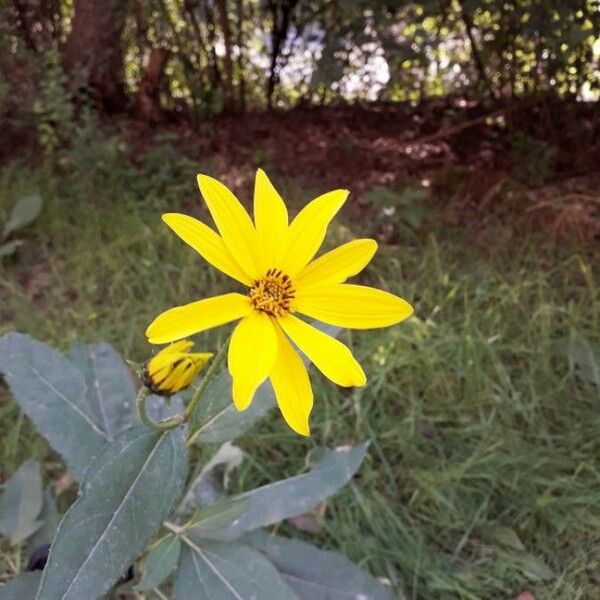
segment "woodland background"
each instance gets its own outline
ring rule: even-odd
[[[329,238],[330,245],[361,236],[378,238],[380,250],[363,281],[401,294],[415,305],[415,317],[396,329],[345,335],[366,368],[370,383],[364,390],[338,391],[314,374],[316,403],[310,441],[291,436],[277,417],[267,419],[239,442],[247,457],[230,479],[233,492],[301,472],[307,449],[371,440],[369,456],[354,482],[328,504],[281,527],[281,531],[341,551],[391,585],[400,598],[447,598],[594,599],[600,594],[600,411],[600,291],[597,268],[600,263],[600,4],[595,0],[388,0],[2,0],[0,8],[0,331],[20,330],[65,349],[76,339],[110,342],[132,360],[143,361],[151,351],[142,334],[149,320],[167,307],[225,290],[225,283],[160,224],[161,211],[183,211],[207,220],[195,184],[195,173],[204,172],[222,179],[249,205],[255,168],[264,167],[294,211],[313,197],[337,186],[351,189],[351,199]],[[0,474],[5,481],[27,456],[43,461],[44,477],[64,510],[77,494],[62,465],[0,385]],[[42,210],[41,217],[18,230],[6,226],[15,205],[23,199]],[[2,577],[8,579],[26,555],[5,543],[0,548]],[[215,332],[201,342],[215,348],[227,332]]]

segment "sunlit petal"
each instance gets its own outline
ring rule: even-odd
[[[277,262],[278,266],[292,278],[302,270],[315,255],[322,243],[328,226],[330,222],[343,205],[349,194],[348,190],[334,190],[318,197],[302,209],[289,226],[286,242],[283,248],[283,254]]]
[[[288,226],[288,216],[287,209],[282,199],[262,169],[257,169],[254,192],[254,218],[260,250],[261,272],[273,267],[276,258],[278,249],[285,239]]]
[[[273,367],[277,353],[277,337],[272,321],[265,313],[254,312],[240,321],[233,333],[228,352],[228,366],[233,379],[233,399],[237,410],[245,410],[251,402],[257,388],[269,375]]]
[[[295,285],[299,288],[306,288],[316,285],[322,285],[342,282],[361,271],[371,260],[377,249],[377,241],[370,239],[357,239],[342,245],[321,256],[310,263],[301,271],[295,279]]]
[[[155,344],[161,344],[177,340],[188,336],[238,319],[250,314],[252,307],[249,297],[235,293],[231,293],[194,302],[167,310],[158,316],[149,326],[146,331],[149,342]]]
[[[398,323],[410,316],[413,311],[412,306],[401,298],[387,292],[373,288],[350,284],[335,284],[311,287],[305,290],[298,290],[294,305],[297,311],[329,324],[352,329],[365,329],[385,327]]]
[[[163,221],[185,242],[195,250],[212,265],[224,273],[246,285],[251,285],[253,278],[241,268],[227,248],[222,238],[208,226],[193,217],[176,213],[167,213],[162,215]]]
[[[341,342],[310,325],[291,315],[287,315],[278,319],[279,324],[285,332],[324,375],[338,385],[347,387],[354,386],[362,386],[366,384],[366,377],[360,365],[353,356],[349,348]]]
[[[277,357],[270,376],[279,408],[285,420],[292,429],[299,434],[306,436],[310,435],[309,422],[309,417],[313,404],[313,394],[306,368],[301,358],[291,345],[279,327],[276,327],[278,339],[278,348]]]
[[[215,179],[205,175],[198,175],[198,182],[201,192],[224,242],[231,254],[246,273],[254,279],[259,275],[257,259],[257,246],[256,231],[248,214],[240,202],[228,188]]]

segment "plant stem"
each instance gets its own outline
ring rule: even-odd
[[[166,431],[175,428],[182,424],[185,420],[184,415],[178,415],[162,421],[156,422],[150,419],[147,413],[146,400],[148,391],[146,387],[142,386],[138,393],[136,402],[137,404],[138,413],[143,424],[152,429],[159,431]]]
[[[193,412],[206,389],[216,375],[227,354],[228,343],[226,342],[221,348],[211,363],[209,368],[195,392],[192,398],[186,407],[183,414],[183,420],[188,421]]]
[[[226,342],[221,348],[212,362],[210,366],[183,413],[162,421],[156,422],[148,417],[146,403],[148,390],[143,384],[138,393],[136,402],[139,416],[143,424],[152,429],[160,431],[166,431],[177,427],[188,421],[192,415],[198,403],[209,384],[215,377],[227,353],[228,344]]]

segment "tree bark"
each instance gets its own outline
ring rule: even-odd
[[[93,97],[107,112],[117,112],[122,110],[128,105],[123,82],[123,53],[121,39],[128,7],[128,0],[105,0],[101,2],[94,0],[74,0],[74,15],[71,32],[63,48],[63,64],[75,79],[82,76],[84,85],[89,87]]]
[[[473,22],[472,17],[465,8],[463,0],[459,2],[461,10],[461,17],[463,21],[470,44],[472,57],[481,79],[487,88],[492,97],[496,100],[497,96],[492,84],[488,76],[473,33]]]
[[[154,123],[160,123],[164,118],[164,114],[160,104],[160,88],[169,54],[168,50],[164,48],[152,48],[149,53],[145,62],[145,70],[143,78],[139,86],[136,101],[136,109],[142,118]]]
[[[271,57],[268,82],[267,83],[267,105],[270,110],[272,107],[273,96],[278,79],[278,65],[280,54],[286,41],[292,14],[298,0],[269,0],[268,7],[271,13],[273,24],[273,28],[271,34]]]
[[[216,5],[218,13],[220,25],[223,34],[224,46],[224,64],[225,78],[224,82],[225,102],[225,108],[230,111],[234,109],[235,102],[233,80],[233,65],[232,52],[231,29],[230,27],[226,0],[217,0]]]

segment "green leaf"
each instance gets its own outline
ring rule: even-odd
[[[19,574],[0,588],[0,600],[25,600],[34,598],[41,576],[41,572],[37,571],[37,572]]]
[[[24,462],[5,485],[0,504],[0,533],[10,539],[12,544],[16,544],[26,539],[43,524],[38,518],[42,509],[43,494],[41,473],[39,463],[32,458]]]
[[[180,538],[173,535],[166,535],[159,543],[148,555],[145,562],[144,573],[142,580],[132,589],[139,591],[143,591],[151,589],[161,584],[176,568],[179,558],[181,550],[181,542]]]
[[[513,528],[505,526],[493,526],[491,527],[482,529],[480,533],[483,538],[490,541],[515,550],[521,551],[526,550],[518,535]]]
[[[0,368],[17,402],[54,449],[62,455],[80,482],[91,460],[98,455],[108,440],[106,434],[100,429],[86,400],[86,386],[80,373],[75,366],[56,350],[24,334],[10,333],[0,338]]]
[[[212,532],[223,530],[232,524],[246,510],[250,503],[249,498],[244,498],[234,497],[219,501],[198,510],[190,519],[190,523],[196,533],[205,537]]]
[[[242,514],[229,526],[221,530],[209,531],[194,529],[196,534],[210,539],[229,540],[234,539],[244,533],[307,512],[346,484],[358,469],[366,453],[368,442],[354,447],[324,451],[310,472],[254,489],[231,498],[232,499],[248,500],[248,505]]]
[[[56,502],[50,490],[44,490],[42,510],[37,519],[42,522],[41,526],[28,540],[28,547],[31,551],[44,545],[52,543],[52,541],[60,520],[60,516],[57,509]]]
[[[89,345],[77,344],[70,350],[70,359],[76,365],[83,375],[87,386],[87,401],[95,416],[96,421],[111,440],[126,427],[134,425],[136,421],[135,401],[136,394],[132,379],[127,366],[122,358],[111,345],[103,343]]]
[[[34,194],[20,199],[14,206],[8,220],[4,226],[3,237],[6,239],[11,233],[28,225],[38,217],[42,209],[43,202],[41,196]]]
[[[524,554],[519,556],[518,563],[518,568],[522,571],[525,576],[534,581],[545,581],[553,578],[555,573],[540,559],[533,555],[529,554]]]
[[[177,600],[244,600],[256,599],[283,600],[298,600],[297,596],[286,584],[273,565],[259,552],[245,545],[203,541],[190,537],[184,536],[182,541],[186,544],[182,550],[181,558],[175,584],[175,596]]]
[[[394,600],[394,595],[391,589],[378,582],[377,580],[344,557],[334,552],[320,550],[310,544],[277,536],[271,536],[264,532],[253,532],[242,539],[267,556],[273,563],[288,584],[302,600]]]
[[[574,367],[579,377],[584,380],[595,385],[600,388],[600,349],[595,347],[588,341],[581,338],[572,340],[565,338],[556,342],[555,351],[559,354],[567,358],[570,364]]]
[[[136,557],[141,553],[151,536],[158,530],[180,496],[187,473],[187,456],[181,430],[158,433],[141,426],[124,431],[102,453],[89,468],[90,475],[82,487],[82,494],[66,514],[59,526],[37,596],[37,600],[80,600],[84,598],[95,598],[110,589]]]
[[[0,246],[0,258],[7,257],[13,255],[19,247],[23,244],[23,240],[14,240],[1,245]]]
[[[236,409],[232,401],[232,382],[230,374],[223,371],[208,388],[193,414],[191,426],[195,432],[193,437],[194,441],[205,443],[215,443],[233,440],[242,435],[275,406],[274,394],[270,383],[266,382],[259,387],[250,406],[246,410],[241,412]]]

